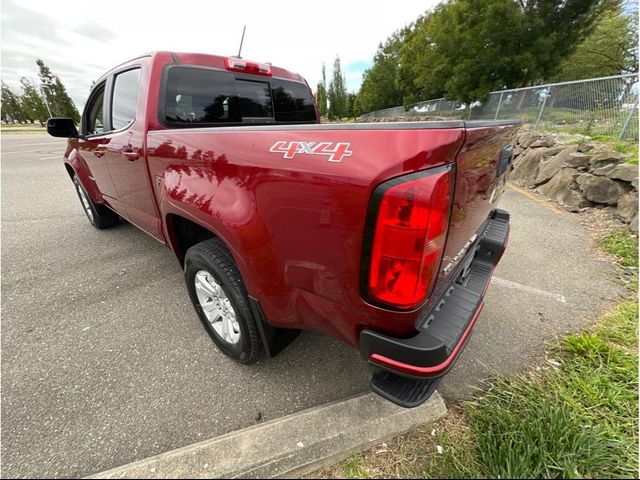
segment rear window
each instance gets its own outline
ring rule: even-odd
[[[278,122],[303,122],[316,120],[316,115],[313,100],[310,95],[308,88],[305,84],[276,79],[271,80],[271,90],[273,98],[275,114],[275,120]]]
[[[183,125],[190,124],[200,125],[223,124],[267,124],[276,122],[289,123],[307,123],[316,121],[314,105],[309,91],[305,84],[286,80],[267,78],[247,78],[238,76],[233,73],[202,68],[176,66],[169,69],[165,86],[164,117],[166,123]]]

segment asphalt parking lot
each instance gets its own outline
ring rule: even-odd
[[[304,333],[280,356],[248,367],[233,363],[217,351],[190,306],[179,265],[170,251],[128,224],[100,232],[89,225],[61,160],[65,142],[40,135],[3,135],[1,172],[2,226],[2,477],[74,477],[87,475],[316,405],[350,397],[368,390],[369,371],[355,350],[316,333]],[[476,330],[460,361],[438,390],[449,401],[465,395],[489,373],[521,371],[542,355],[544,343],[558,333],[576,329],[597,318],[622,292],[611,263],[592,254],[591,239],[572,217],[513,190],[507,190],[500,206],[512,212],[512,234],[508,251],[497,271]]]

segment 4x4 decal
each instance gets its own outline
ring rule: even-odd
[[[351,144],[340,142],[336,143],[328,142],[319,142],[277,141],[270,147],[269,152],[276,153],[281,153],[285,159],[292,159],[296,155],[300,154],[319,155],[328,156],[328,162],[341,162],[343,158],[351,156],[353,152],[349,149]]]

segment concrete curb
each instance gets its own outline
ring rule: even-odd
[[[403,409],[372,393],[310,409],[220,436],[93,475],[87,478],[295,478],[320,468],[325,464],[339,461],[356,452],[403,433],[415,426],[436,420],[446,413],[446,406],[436,391],[429,401],[415,409]]]

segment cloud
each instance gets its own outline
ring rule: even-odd
[[[354,91],[359,88],[363,72],[369,65],[379,43],[395,31],[411,22],[428,8],[436,4],[438,0],[405,0],[393,3],[383,0],[353,1],[325,0],[320,7],[294,0],[248,0],[226,3],[223,16],[218,2],[207,0],[185,0],[177,6],[158,1],[149,9],[149,3],[126,0],[111,0],[107,3],[91,5],[79,0],[69,0],[63,4],[49,0],[2,0],[2,79],[11,86],[18,87],[20,76],[37,77],[36,58],[41,58],[63,82],[78,108],[82,108],[88,95],[91,82],[110,68],[146,52],[164,50],[232,55],[237,52],[243,25],[248,25],[242,53],[245,58],[258,61],[268,61],[303,75],[313,87],[320,81],[322,62],[327,65],[327,80],[331,78],[331,66],[337,52],[341,58],[349,90]]]
[[[73,31],[85,37],[102,42],[106,42],[111,40],[115,38],[116,34],[111,30],[98,23],[94,22],[90,22],[78,26],[73,29]]]
[[[54,19],[43,14],[27,9],[11,0],[3,0],[2,7],[2,44],[17,44],[39,46],[45,41],[52,43],[67,43],[59,34],[59,28],[63,26]]]

